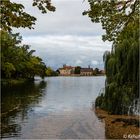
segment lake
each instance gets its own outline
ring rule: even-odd
[[[19,85],[2,87],[2,96],[1,100],[2,107],[1,111],[2,113],[2,133],[2,138],[5,139],[105,139],[105,129],[104,124],[96,115],[92,109],[92,105],[99,93],[102,88],[104,88],[105,80],[105,76],[99,76],[97,77],[48,77],[43,80],[36,77],[35,82],[28,82]]]

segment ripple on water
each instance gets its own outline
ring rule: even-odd
[[[3,132],[2,136],[10,138],[14,137],[16,139],[20,138],[21,139],[43,139],[41,138],[47,139],[51,138],[56,139],[60,138],[61,139],[100,139],[105,139],[104,124],[100,122],[93,111],[91,111],[91,103],[97,96],[101,88],[105,87],[104,86],[105,77],[50,77],[52,78],[47,78],[43,81],[38,80],[33,83],[28,83],[25,85],[19,87],[15,87],[11,89],[7,89],[2,93],[3,99],[3,106],[7,111],[13,104],[14,106],[19,103],[16,99],[20,100],[21,104],[20,112],[13,112],[12,115],[7,115],[6,118],[3,118],[4,124],[7,128],[10,128],[10,125],[15,124],[14,130],[6,130],[6,133]]]

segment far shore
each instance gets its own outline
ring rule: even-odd
[[[59,76],[63,76],[63,77],[67,76],[72,77],[93,77],[96,76],[94,77],[99,76],[105,76],[105,74],[90,75],[86,76],[77,74],[73,74],[71,75],[57,75]]]
[[[18,78],[16,79],[1,79],[0,81],[2,86],[3,85],[15,85],[24,83],[28,81],[33,81],[36,79],[34,78]],[[72,75],[65,75],[51,76],[45,76],[48,77],[91,77],[102,76],[106,76],[102,74],[88,76],[84,76],[75,74]]]

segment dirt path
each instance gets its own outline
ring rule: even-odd
[[[101,120],[105,122],[105,134],[108,139],[133,139],[137,140],[135,139],[140,139],[140,134],[139,119],[140,119],[139,116],[135,116],[119,115],[110,115],[106,112],[100,109],[96,109],[95,111],[97,116],[100,118],[101,118]]]

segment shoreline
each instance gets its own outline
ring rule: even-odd
[[[89,76],[85,75],[87,76],[83,75],[80,75],[75,74],[71,75],[58,75],[58,77],[92,77],[103,76],[107,76],[104,74],[92,75],[87,75]]]
[[[1,79],[1,85],[13,85],[22,84],[28,81],[34,81],[34,79],[28,79],[24,78],[26,79],[22,78],[18,78],[20,79]]]
[[[105,124],[105,134],[107,139],[140,139],[140,129],[139,125],[140,121],[140,116],[136,116],[120,115],[111,115],[109,114],[105,111],[101,109],[97,108],[95,109],[95,113],[99,119],[100,118]]]

